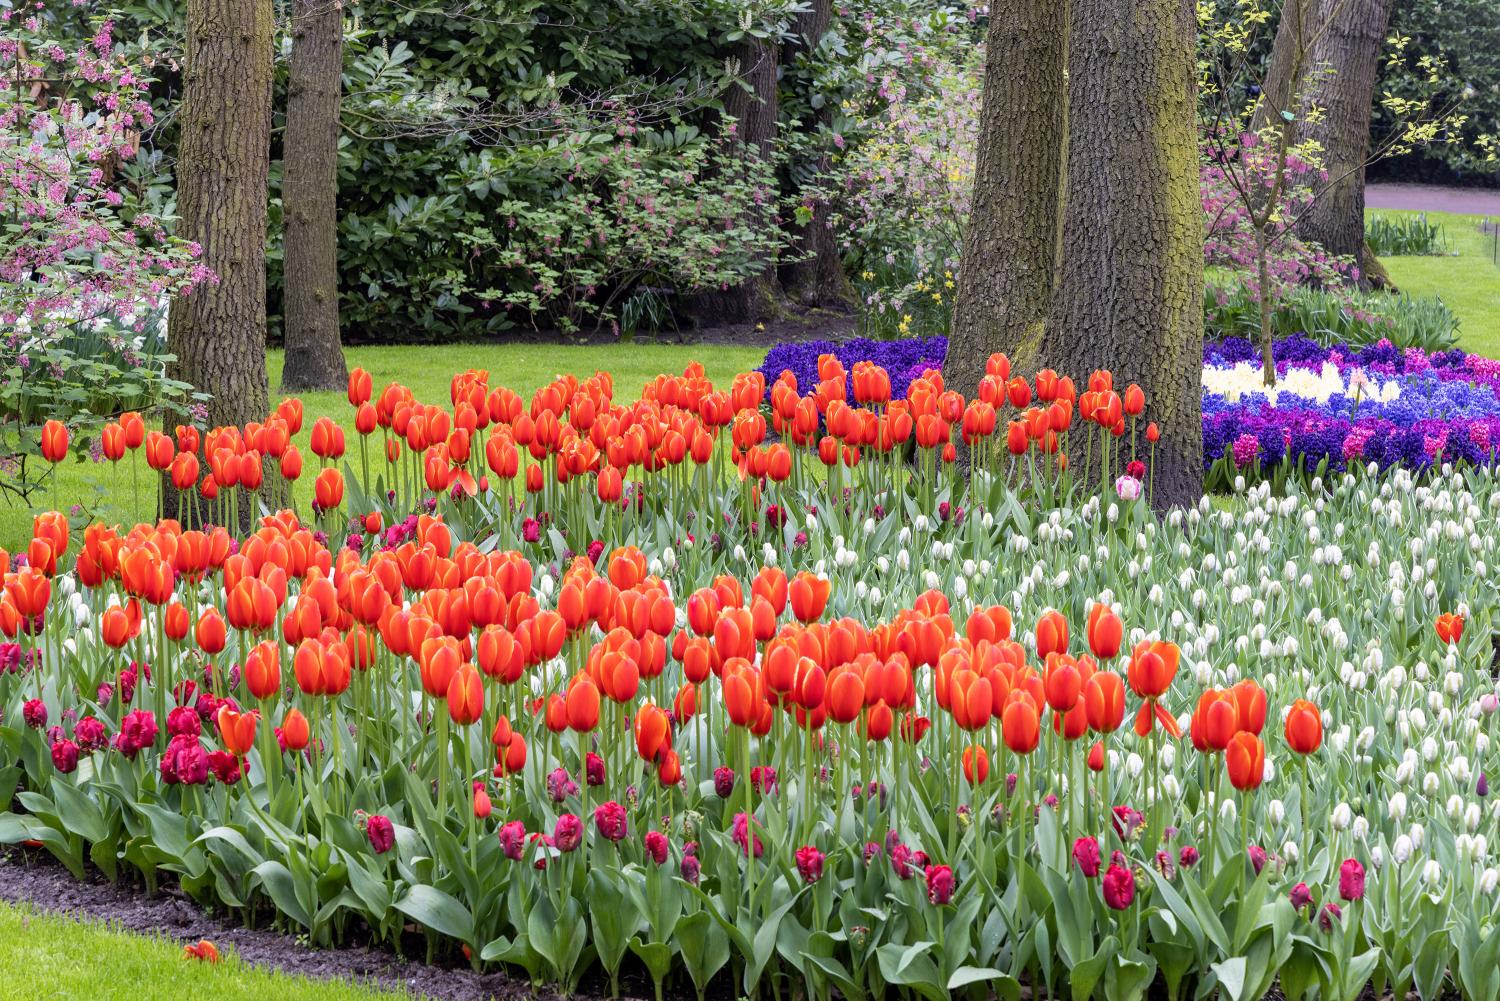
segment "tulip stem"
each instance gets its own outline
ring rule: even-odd
[[[447,784],[446,777],[449,764],[449,739],[448,716],[445,710],[441,709],[434,703],[434,713],[437,717],[439,737],[436,749],[438,778],[437,804],[440,823],[445,823],[447,810],[446,793]]]
[[[471,801],[470,808],[467,812],[467,823],[468,845],[471,864],[477,859],[477,841],[476,812]],[[473,761],[467,731],[461,729],[460,734],[464,760],[466,780],[470,785],[471,794],[473,790]]]

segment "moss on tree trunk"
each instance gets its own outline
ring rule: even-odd
[[[1072,0],[1068,38],[1068,137],[1060,282],[1055,318],[1042,359],[1053,367],[1085,378],[1094,369],[1112,370],[1118,391],[1134,381],[1146,391],[1148,417],[1159,423],[1163,435],[1155,450],[1154,500],[1158,507],[1194,502],[1201,496],[1203,468],[1201,416],[1203,221],[1198,182],[1195,57],[1196,27],[1193,0]]]

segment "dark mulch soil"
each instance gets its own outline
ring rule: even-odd
[[[134,932],[162,935],[185,943],[207,938],[221,948],[230,947],[245,961],[253,965],[316,978],[342,978],[376,987],[399,988],[440,1001],[476,1001],[519,998],[557,999],[555,992],[534,992],[528,982],[497,972],[479,974],[468,968],[452,968],[408,960],[381,950],[368,948],[312,949],[286,934],[267,930],[250,930],[209,913],[173,887],[149,896],[137,888],[109,882],[94,872],[87,881],[80,881],[47,854],[12,850],[0,856],[0,900],[83,919],[108,922]]]

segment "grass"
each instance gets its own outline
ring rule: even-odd
[[[451,375],[471,368],[489,370],[491,386],[507,385],[526,397],[561,374],[583,377],[604,369],[613,374],[617,402],[628,403],[637,399],[644,384],[659,373],[680,373],[691,360],[701,361],[710,377],[726,386],[732,374],[759,366],[765,349],[715,345],[620,344],[604,347],[522,344],[470,345],[356,347],[346,350],[347,363],[370,371],[376,396],[389,381],[401,381],[422,401],[448,406]],[[136,503],[129,472],[104,465],[68,462],[57,468],[57,494],[63,507],[79,503],[108,520],[128,525],[154,517],[155,495],[142,463],[140,502]],[[303,393],[304,425],[297,442],[304,455],[304,472],[293,495],[300,512],[308,512],[317,460],[306,447],[308,432],[317,416],[329,416],[344,426],[348,450],[357,456],[358,438],[353,426],[354,413],[343,392]],[[0,500],[0,547],[15,552],[29,543],[33,510],[13,499]],[[284,355],[280,350],[268,352],[267,364],[272,406],[283,397],[278,392]],[[51,483],[32,496],[36,511],[52,507],[52,488]],[[138,455],[120,463],[143,462]]]
[[[1443,256],[1388,256],[1381,259],[1392,279],[1401,290],[1415,297],[1434,296],[1441,298],[1460,319],[1459,346],[1467,351],[1500,359],[1500,265],[1492,260],[1493,237],[1478,230],[1485,216],[1427,212],[1429,220],[1442,226],[1451,254]],[[1391,217],[1420,214],[1415,211],[1369,210],[1369,215]]]
[[[312,980],[251,967],[227,952],[216,966],[183,958],[181,945],[162,937],[141,935],[101,924],[0,904],[0,1001],[75,1001],[136,1001],[153,998],[211,998],[215,1001],[377,1001],[412,997],[335,980]]]

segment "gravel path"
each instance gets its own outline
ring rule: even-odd
[[[1500,190],[1487,188],[1455,187],[1410,183],[1375,183],[1366,186],[1366,207],[1378,208],[1475,214],[1500,216]]]

